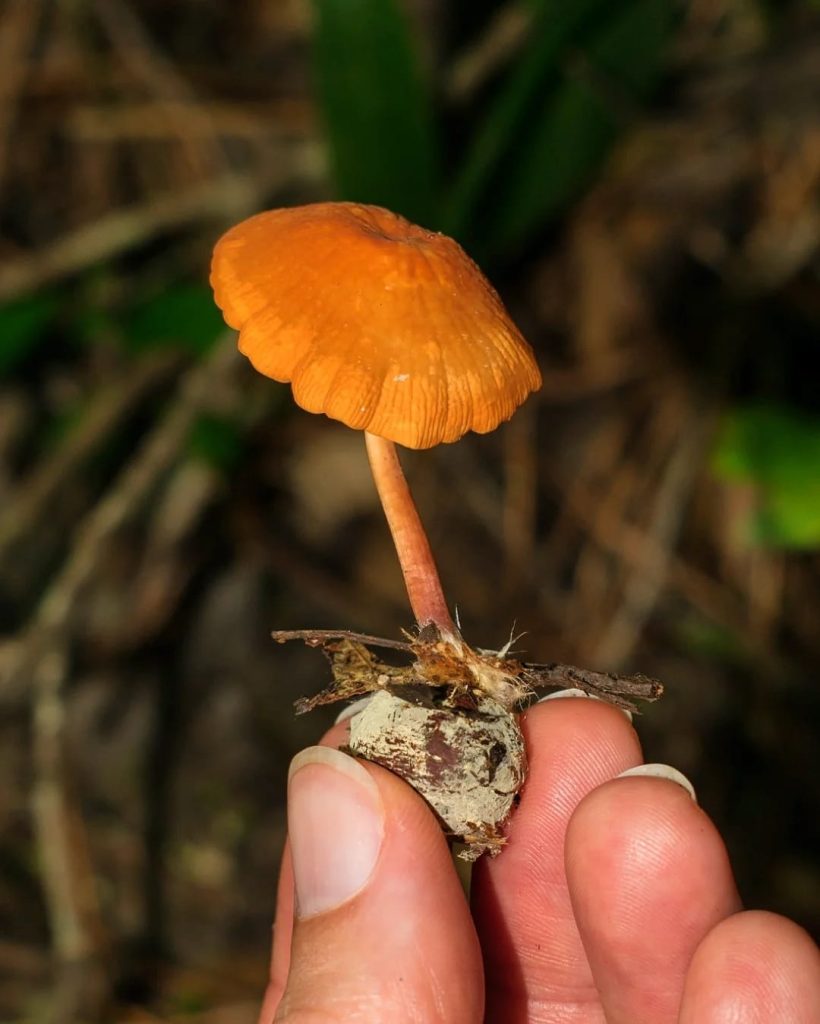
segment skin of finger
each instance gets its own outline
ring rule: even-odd
[[[294,883],[289,848],[286,842],[281,861],[277,891],[269,979],[259,1017],[259,1024],[269,1024],[273,1020],[286,985],[290,963],[294,908]],[[335,725],[320,739],[319,744],[338,748],[349,741],[349,720]]]
[[[270,1024],[273,1020],[286,985],[290,964],[290,955],[293,927],[294,903],[294,881],[289,846],[286,844],[282,857],[277,894],[275,922],[273,928],[273,937],[269,979],[257,1024]]]
[[[634,777],[614,780],[591,793],[577,808],[567,829],[566,850],[567,875],[575,914],[608,1024],[671,1024],[677,1022],[687,968],[697,946],[710,930],[741,907],[724,843],[713,824],[682,787],[663,779]]]
[[[770,1024],[775,1021],[785,1024],[815,1024],[820,1018],[820,950],[808,934],[793,922],[776,914],[758,911],[748,911],[733,915],[715,926],[701,942],[692,959],[686,979],[679,1024],[732,1024],[741,1020],[746,1024]]]
[[[374,873],[365,888],[345,904],[326,913],[295,922],[287,984],[274,1019],[281,1022],[359,1021],[424,1022],[448,1024],[478,1024],[483,1019],[484,987],[480,950],[460,884],[451,862],[448,846],[438,823],[422,799],[406,783],[375,765],[366,766],[379,788],[385,812],[385,833]]]
[[[483,859],[475,866],[472,890],[473,913],[484,953],[487,988],[487,1021],[492,1022],[537,1024],[541,1021],[597,1022],[603,1020],[588,962],[576,925],[567,887],[564,860],[564,843],[567,824],[579,802],[587,793],[626,769],[643,762],[636,733],[622,712],[601,702],[580,698],[564,698],[533,706],[521,719],[528,752],[529,770],[520,805],[513,815],[508,830],[508,844],[496,860]]]

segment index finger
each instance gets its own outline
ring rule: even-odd
[[[522,716],[530,769],[519,806],[510,823],[507,847],[495,861],[484,857],[475,868],[472,892],[473,913],[484,954],[487,989],[487,1020],[511,1023],[553,1019],[587,1021],[602,1019],[597,992],[575,920],[565,873],[564,841],[568,822],[581,799],[595,788],[643,760],[639,741],[627,717],[620,710],[596,700],[568,697],[537,704]]]

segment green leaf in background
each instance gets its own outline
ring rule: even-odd
[[[161,347],[174,347],[201,355],[209,350],[225,328],[223,318],[214,303],[210,288],[201,284],[175,284],[135,307],[125,319],[124,330],[127,346],[135,351]]]
[[[487,186],[497,182],[490,201],[486,201],[475,248],[485,258],[508,253],[563,208],[580,192],[600,165],[625,119],[624,112],[645,96],[658,80],[666,47],[676,20],[675,0],[640,0],[615,5],[592,0],[566,5],[551,0],[544,5],[529,48],[482,128],[450,200],[448,227],[469,239],[468,221],[479,218],[475,212]],[[502,176],[494,173],[502,157],[506,171]]]
[[[340,198],[386,206],[425,226],[436,226],[436,179],[438,156],[430,96],[422,75],[412,34],[395,0],[312,0],[315,24],[313,38],[318,98],[328,143],[332,175]]]
[[[190,433],[188,443],[190,454],[194,457],[221,471],[226,471],[232,468],[238,461],[242,451],[242,435],[238,426],[232,419],[211,415],[202,415],[193,424]]]
[[[564,208],[588,183],[616,135],[616,127],[598,96],[585,81],[572,81],[565,84],[557,93],[536,130],[521,147],[520,158],[503,184],[503,189],[492,209],[492,217],[484,224],[487,235],[484,245],[488,259],[508,251]]]
[[[747,665],[751,656],[749,651],[744,646],[740,637],[722,625],[704,618],[696,613],[690,612],[677,619],[674,626],[674,632],[680,644],[687,654],[704,658],[710,661],[730,665],[740,666]]]
[[[15,301],[0,307],[0,373],[8,372],[23,359],[42,341],[46,329],[56,310],[58,303],[57,297],[52,293],[39,293]]]
[[[820,417],[785,407],[761,404],[737,408],[728,415],[718,438],[712,461],[714,472],[724,480],[752,484],[758,492],[759,504],[754,521],[749,524],[752,539],[764,545],[806,549],[820,546]]]
[[[530,42],[510,70],[494,101],[480,123],[447,199],[445,210],[445,231],[462,238],[477,234],[469,225],[475,216],[481,197],[503,156],[513,149],[517,140],[526,139],[531,129],[529,111],[534,97],[555,85],[565,49],[586,23],[596,24],[610,5],[608,0],[578,0],[570,4],[547,0],[530,0],[528,5],[534,14]]]

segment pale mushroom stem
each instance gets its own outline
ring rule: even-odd
[[[459,630],[450,616],[431,549],[418,512],[402,470],[394,442],[365,431],[366,448],[374,479],[395,545],[412,610],[420,627],[433,623],[445,639],[459,641]]]

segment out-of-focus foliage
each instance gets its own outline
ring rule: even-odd
[[[57,298],[49,292],[24,297],[0,308],[0,374],[9,371],[39,345],[43,339],[44,333],[58,306]]]
[[[316,17],[314,41],[319,99],[338,197],[385,205],[457,237],[482,259],[502,259],[526,242],[583,189],[620,130],[656,84],[677,15],[673,0],[641,0],[615,5],[599,0],[581,0],[569,5],[550,0],[530,0],[532,23],[523,52],[507,67],[472,129],[464,150],[452,154],[447,180],[436,188],[441,146],[430,99],[435,87],[422,79],[417,41],[394,0],[313,0]]]
[[[119,339],[126,350],[135,355],[145,351],[166,348],[201,356],[207,353],[225,329],[221,313],[214,304],[211,290],[205,283],[181,282],[167,284],[160,290],[112,309],[94,302],[92,280],[78,301],[69,302],[57,289],[38,292],[0,307],[0,374],[9,373],[43,343],[59,312],[66,337],[82,344],[94,345],[102,338]]]
[[[395,0],[313,0],[315,19],[313,39],[316,68],[317,92],[329,144],[332,171],[340,198],[386,206],[425,224],[434,220],[438,156],[429,86],[422,75],[415,44]]]
[[[193,424],[188,440],[189,451],[192,456],[219,470],[226,472],[236,465],[242,454],[242,435],[235,421],[229,418],[212,415],[201,415]]]
[[[125,343],[134,351],[166,346],[175,347],[200,355],[207,353],[225,328],[221,313],[215,305],[210,289],[203,283],[178,283],[169,286],[134,306],[124,318]]]
[[[669,0],[648,0],[616,5],[596,0],[567,4],[538,0],[528,47],[505,77],[478,124],[461,165],[456,170],[444,209],[444,228],[493,258],[524,242],[583,189],[639,98],[644,98],[656,82],[674,21],[675,7]]]
[[[737,407],[727,417],[718,441],[714,457],[714,469],[723,479],[753,485],[759,502],[748,523],[748,539],[761,544],[794,548],[810,548],[820,546],[820,417],[789,408],[769,405],[751,405]]]

